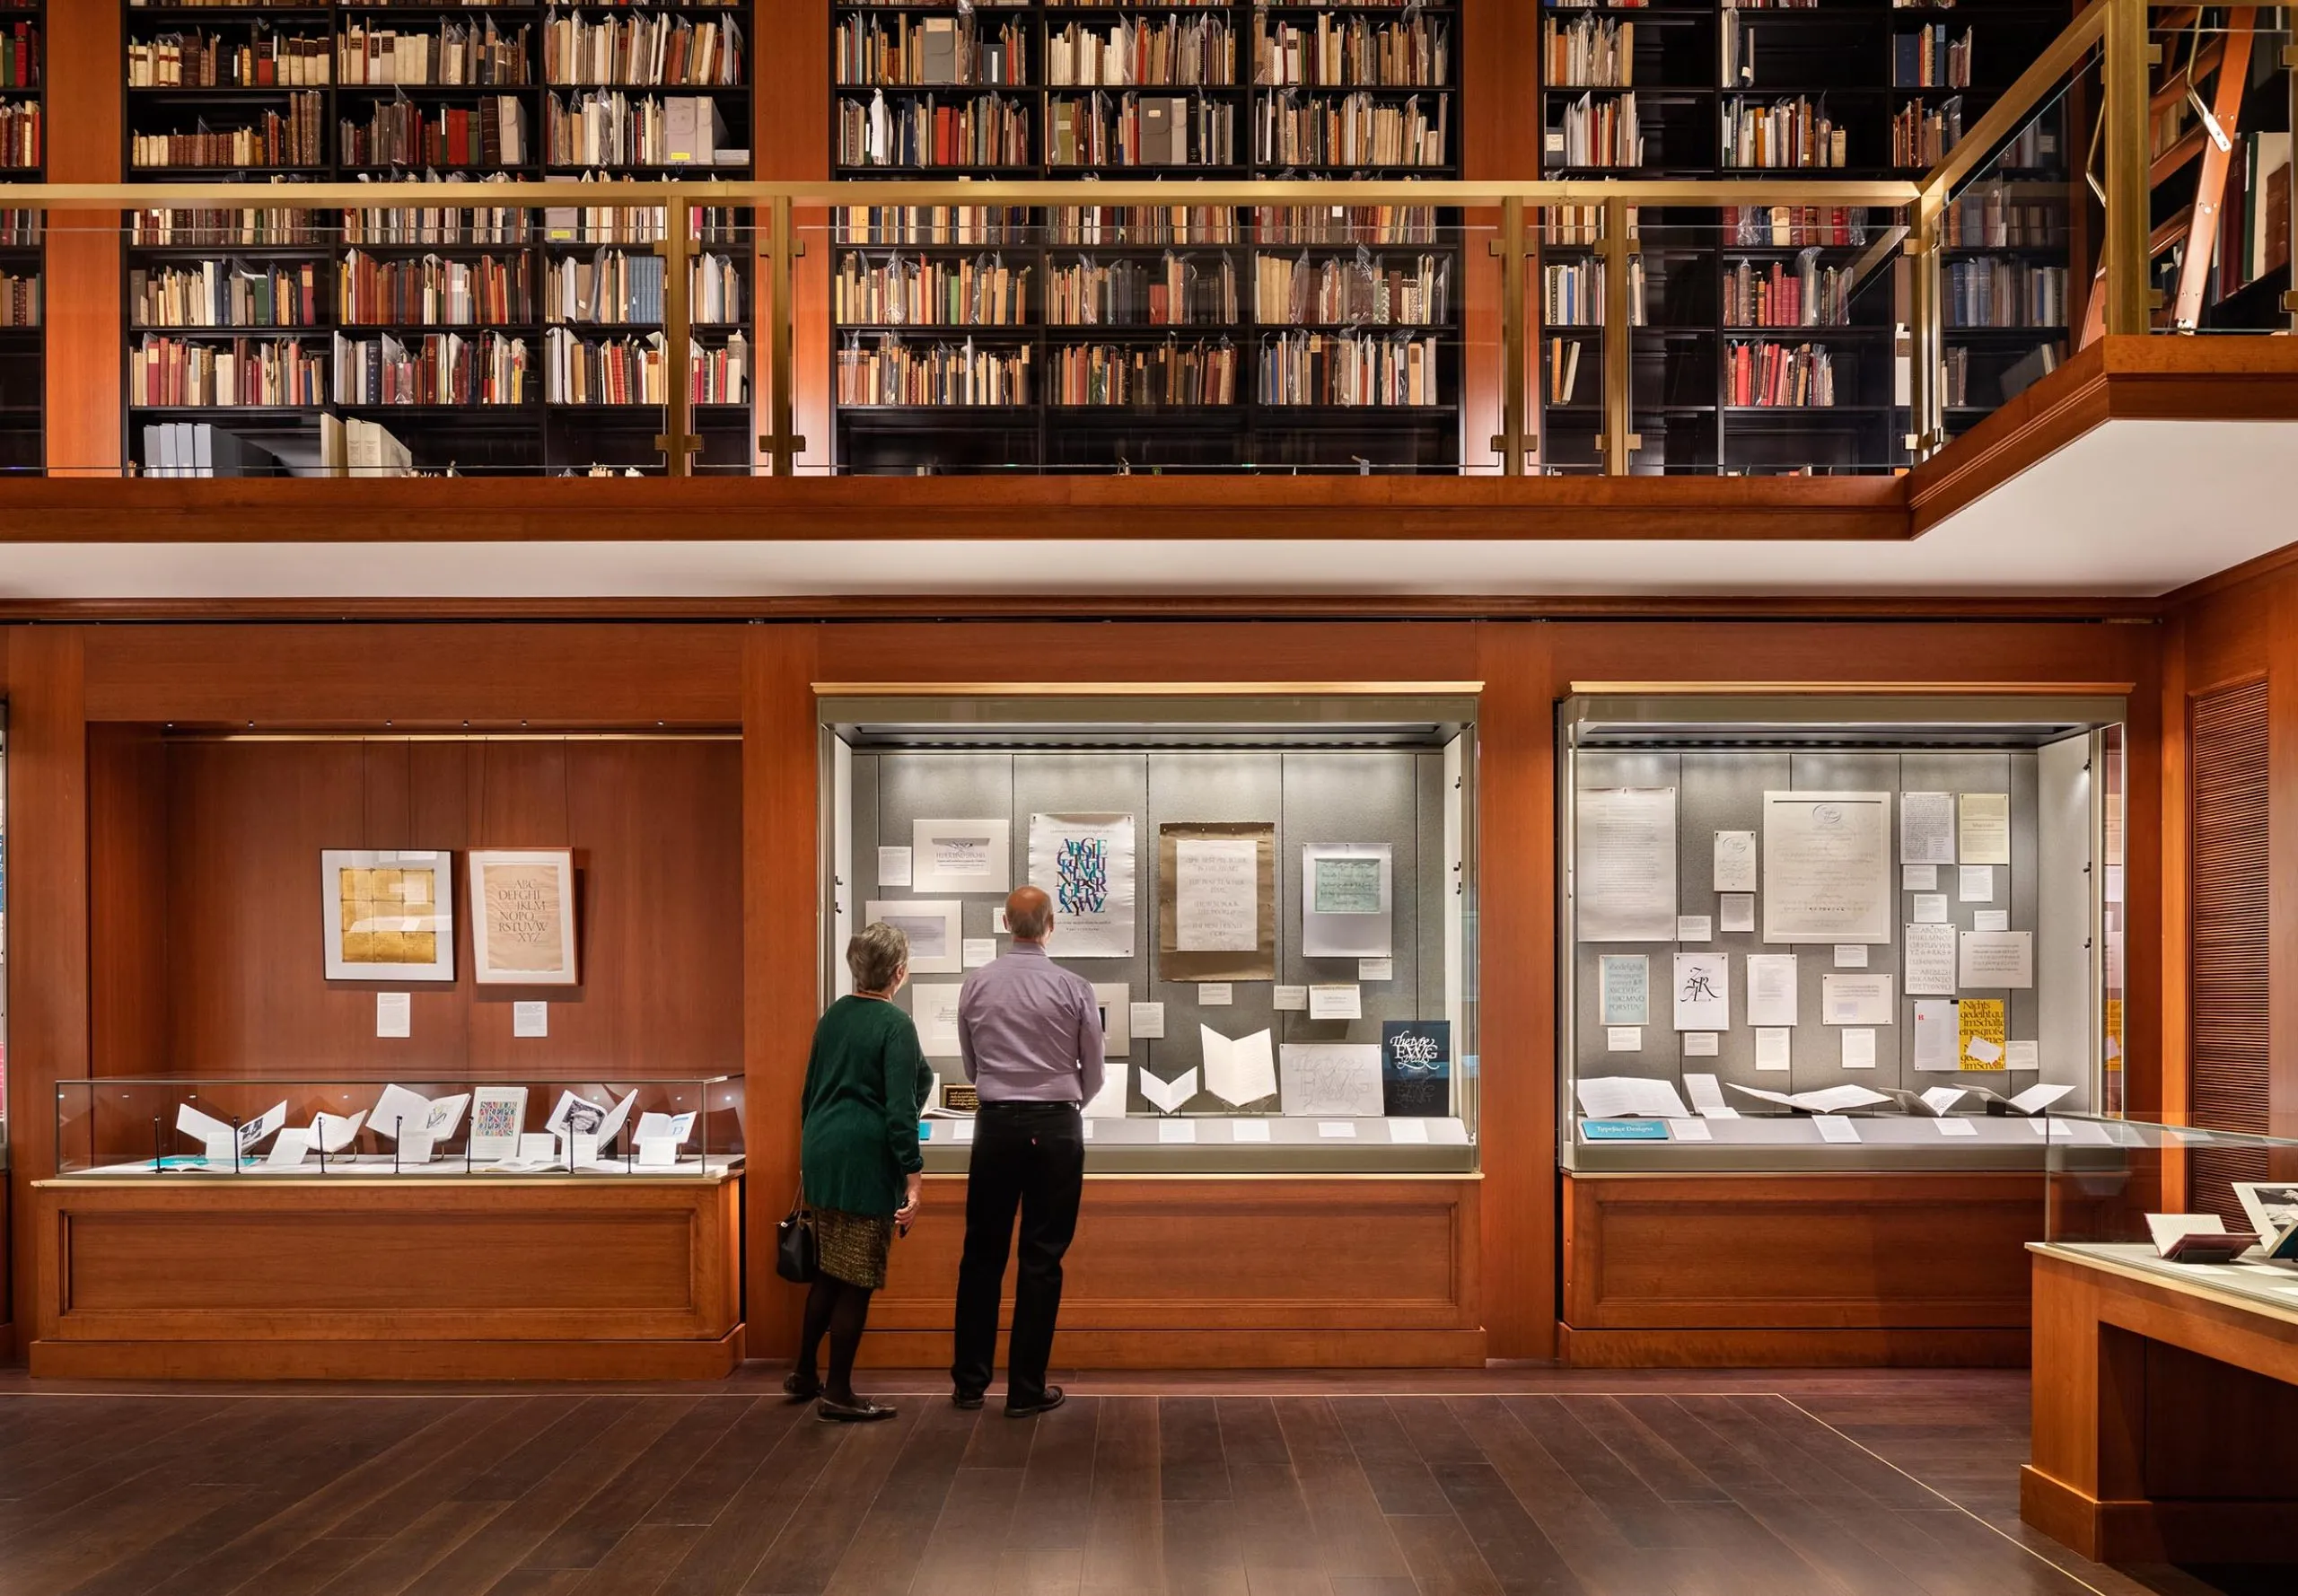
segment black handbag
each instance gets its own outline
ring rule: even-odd
[[[779,1277],[794,1284],[811,1284],[818,1269],[818,1245],[812,1217],[804,1207],[802,1187],[788,1215],[777,1223],[776,1267]]]

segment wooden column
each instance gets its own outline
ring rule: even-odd
[[[830,176],[834,22],[829,5],[790,6],[787,18],[777,18],[772,50],[760,50],[754,64],[754,173],[760,181],[819,181]],[[806,469],[826,469],[830,459],[829,251],[827,241],[828,211],[800,206],[794,215],[803,249],[795,264],[795,323],[793,408],[794,430],[808,444],[800,460]],[[784,307],[771,303],[763,255],[767,241],[761,230],[759,239],[760,269],[755,298],[762,316],[785,314]],[[762,325],[755,354],[763,381],[771,340]],[[759,432],[767,431],[761,408]]]
[[[1489,1355],[1499,1358],[1552,1358],[1557,1344],[1555,947],[1554,697],[1549,628],[1539,623],[1481,623],[1478,628],[1479,675],[1485,685],[1479,714],[1472,875],[1478,883],[1480,1089],[1480,1137],[1485,1147],[1481,1272]]]
[[[10,908],[16,934],[10,939],[8,1066],[12,1253],[15,1302],[31,1304],[39,1255],[31,1183],[55,1172],[55,1083],[88,1074],[88,939],[86,755],[83,632],[75,627],[26,627],[13,629],[10,645],[9,799]]]
[[[775,1225],[789,1208],[798,1177],[799,1099],[819,1001],[818,729],[813,694],[817,628],[810,624],[754,626],[748,630],[742,667],[745,1105],[749,1345],[751,1356],[786,1357],[794,1351],[800,1295],[775,1274]]]
[[[123,306],[120,213],[74,212],[48,217],[46,264],[47,355],[45,360],[47,463],[51,474],[112,475],[122,463]],[[74,0],[49,7],[45,24],[47,34],[48,176],[57,183],[116,183],[124,178],[123,10],[101,0]]]

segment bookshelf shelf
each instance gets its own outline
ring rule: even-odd
[[[22,301],[13,314],[29,317],[29,324],[0,326],[0,471],[25,472],[41,469],[46,462],[45,400],[47,342],[46,327],[45,218],[6,209],[6,196],[0,192],[0,272],[16,282],[9,292]],[[45,177],[48,133],[45,94],[48,7],[44,0],[13,0],[0,6],[0,49],[8,50],[12,67],[22,52],[22,86],[0,86],[0,104],[38,115],[32,159],[21,162],[13,143],[0,153],[0,185],[40,181]]]
[[[127,147],[140,135],[242,127],[269,113],[299,117],[294,162],[276,165],[127,165],[130,180],[442,179],[436,212],[484,213],[496,208],[481,177],[749,178],[752,131],[750,74],[757,41],[752,0],[673,0],[640,5],[543,0],[241,6],[145,5],[122,0]],[[360,213],[304,210],[321,236],[252,244],[125,241],[129,275],[211,262],[257,272],[317,262],[323,313],[311,326],[138,328],[129,335],[128,440],[139,464],[153,464],[145,425],[183,419],[230,423],[292,471],[323,469],[327,415],[380,422],[405,444],[417,469],[559,471],[661,465],[648,437],[633,438],[632,417],[644,414],[658,434],[663,405],[617,407],[547,403],[557,338],[571,339],[570,359],[603,359],[662,335],[660,320],[560,322],[539,311],[553,270],[586,265],[603,250],[653,259],[646,243],[553,238],[537,215],[513,239],[467,236],[365,242],[348,225]],[[158,407],[134,403],[135,351],[149,338],[223,351],[292,341],[318,360],[329,402],[278,407]],[[355,255],[390,263],[394,270],[477,271],[483,261],[521,262],[539,313],[449,323],[347,320],[333,267]],[[665,146],[640,147],[638,159],[576,162],[552,158],[585,146],[551,143],[552,109],[618,93],[629,101],[706,99],[716,110],[716,150],[739,158],[680,164],[653,159]],[[659,84],[553,81],[550,28],[661,27],[693,46],[695,66]],[[355,359],[380,360],[396,345],[414,368],[462,360],[453,391],[483,391],[489,369],[515,394],[504,402],[406,405],[353,402],[336,340]],[[739,241],[697,241],[696,251],[732,261],[741,320],[694,326],[697,345],[721,351],[741,340],[742,392],[754,395],[754,245],[746,212],[715,222]],[[693,408],[706,455],[717,463],[750,462],[757,438],[749,399]],[[215,85],[138,86],[132,61],[163,77],[182,70],[176,57],[138,50],[182,39],[222,47]],[[440,56],[460,51],[463,82],[373,82],[376,75],[441,77]],[[324,41],[295,59],[293,76],[324,75],[326,83],[259,82],[266,75],[290,75],[285,40]],[[734,83],[692,81],[723,75],[704,50],[730,49],[739,63]],[[425,55],[378,40],[427,39]],[[419,127],[412,131],[388,114],[395,103]],[[205,49],[180,52],[183,62],[212,58]],[[282,184],[281,207],[294,205],[293,184]],[[619,381],[641,380],[636,359]],[[351,133],[377,143],[351,148]],[[595,203],[615,203],[611,183]]]
[[[1017,320],[975,324],[848,322],[832,332],[832,391],[895,344],[921,355],[939,346],[1028,353],[1028,404],[838,405],[833,430],[835,469],[861,472],[1067,469],[1353,469],[1361,456],[1384,469],[1458,469],[1462,262],[1455,222],[1382,238],[1260,239],[1249,211],[1223,209],[1215,235],[1168,241],[1106,227],[1094,241],[1066,241],[1041,208],[1013,234],[978,241],[884,236],[864,210],[841,216],[829,243],[833,276],[866,272],[876,294],[890,258],[950,270],[981,260],[1026,274]],[[1457,4],[1171,3],[978,4],[968,22],[949,4],[835,2],[830,136],[839,178],[1066,178],[1098,172],[1200,178],[1442,178],[1459,173],[1460,16]],[[1443,312],[1433,322],[1347,328],[1334,318],[1266,319],[1255,310],[1257,257],[1310,262],[1310,277],[1346,269],[1362,250],[1381,272],[1441,273]],[[1282,361],[1309,361],[1313,389],[1345,338],[1372,364],[1405,360],[1447,400],[1440,405],[1286,406],[1257,399]],[[1257,50],[1305,45],[1283,76],[1346,77],[1314,59],[1319,31],[1413,43],[1411,72],[1427,83],[1256,83]],[[1057,321],[1047,301],[1057,273],[1083,264],[1095,272],[1133,274],[1134,306],[1108,321]],[[1174,49],[1176,66],[1127,71],[1127,77],[1208,79],[1105,84],[1050,80],[1104,75],[1087,41],[1110,41],[1121,29]],[[1235,299],[1206,320],[1148,320],[1147,294],[1201,285],[1227,267]],[[1082,403],[1062,382],[1109,379],[1092,352],[1105,351],[1157,393],[1156,402]],[[1343,148],[1282,136],[1284,111],[1315,107],[1361,136]],[[1166,364],[1191,373],[1208,353],[1227,363],[1202,406],[1165,402]],[[1001,43],[1022,82],[917,82],[969,76],[977,59],[967,40]],[[1094,148],[1089,136],[1106,127],[1109,147]],[[1366,347],[1401,341],[1417,352]]]

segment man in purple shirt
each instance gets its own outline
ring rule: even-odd
[[[1010,894],[1004,909],[1013,943],[1003,957],[966,977],[959,1002],[959,1038],[965,1074],[977,1087],[980,1102],[968,1179],[966,1234],[957,1288],[952,1401],[960,1408],[979,1408],[994,1369],[999,1302],[1018,1209],[1020,1237],[1014,1311],[1008,1350],[1006,1415],[1023,1417],[1061,1406],[1065,1392],[1046,1381],[1063,1281],[1062,1258],[1074,1233],[1081,1199],[1083,1158],[1082,1109],[1100,1091],[1103,1081],[1103,1027],[1092,983],[1052,962],[1045,950],[1053,925],[1052,903],[1043,890],[1025,885]]]

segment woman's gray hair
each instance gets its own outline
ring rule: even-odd
[[[905,932],[884,922],[872,922],[849,940],[845,955],[857,991],[885,992],[907,961],[909,945]]]

